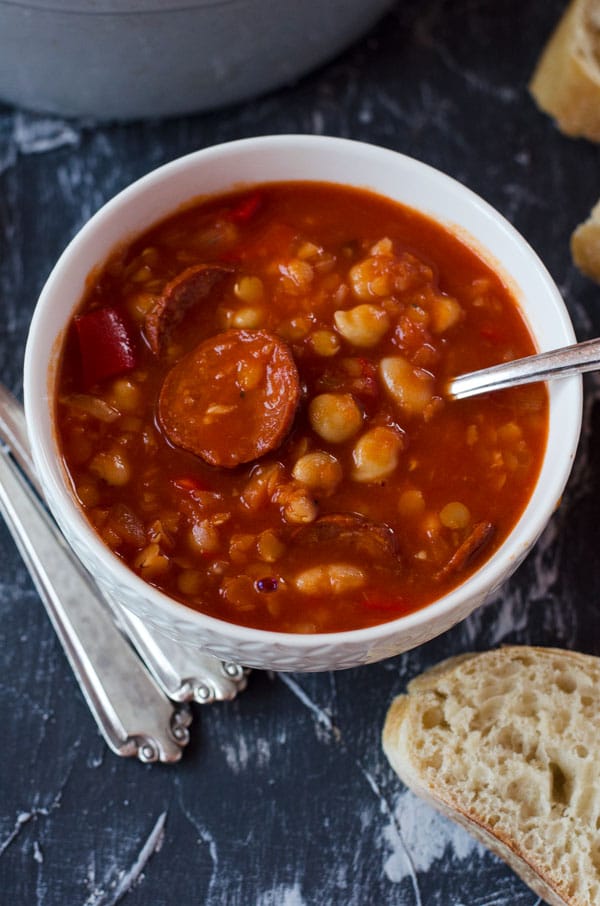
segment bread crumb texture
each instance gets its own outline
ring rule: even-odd
[[[530,90],[540,108],[555,118],[558,127],[567,135],[584,137],[594,141],[600,141],[600,0],[572,0],[545,48],[530,82]]]
[[[600,659],[570,652],[526,647],[510,647],[448,662],[412,681],[400,711],[400,720],[384,729],[384,743],[389,759],[409,785],[454,809],[505,845],[569,904],[600,905]],[[403,739],[400,755],[396,748],[400,735]]]

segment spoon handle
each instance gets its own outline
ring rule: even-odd
[[[50,517],[3,447],[0,454],[0,510],[30,573],[96,722],[110,748],[119,755],[136,756],[143,762],[159,761],[170,762],[178,761],[189,738],[187,727],[192,719],[186,707],[176,708],[159,688],[115,625],[111,615],[89,578],[79,566]]]
[[[217,701],[230,700],[246,687],[248,671],[238,664],[222,661],[211,655],[200,652],[197,648],[173,642],[147,625],[139,618],[126,610],[114,599],[100,592],[94,582],[94,591],[96,595],[102,594],[112,609],[114,618],[122,630],[129,638],[155,679],[169,698],[176,702],[193,701],[205,704]],[[24,411],[20,404],[4,386],[0,384],[0,439],[4,439],[16,461],[43,499],[43,494],[30,453]]]
[[[447,384],[445,395],[454,399],[463,399],[480,394],[523,384],[600,369],[600,337],[587,341],[493,366],[450,379]]]
[[[196,648],[172,640],[157,632],[140,618],[104,594],[113,610],[117,622],[131,641],[161,687],[174,702],[194,701],[203,704],[231,700],[246,687],[248,670],[235,663],[221,660]]]

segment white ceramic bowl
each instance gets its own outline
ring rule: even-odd
[[[311,671],[345,668],[382,659],[418,645],[447,630],[484,602],[514,571],[535,542],[558,503],[574,459],[581,421],[581,379],[575,377],[553,382],[550,388],[550,418],[548,442],[541,472],[527,508],[509,537],[487,562],[455,590],[415,613],[366,629],[315,635],[282,634],[233,625],[191,610],[145,583],[125,566],[97,537],[71,495],[57,445],[51,412],[57,357],[65,327],[83,294],[85,279],[93,268],[104,261],[116,244],[142,231],[194,196],[227,191],[241,184],[282,180],[319,180],[369,188],[418,209],[454,230],[497,269],[515,292],[540,351],[575,342],[572,325],[555,284],[534,251],[501,215],[468,189],[438,171],[405,156],[369,145],[333,138],[305,136],[278,136],[245,140],[209,148],[163,166],[120,193],[88,222],[60,257],[41,294],[31,326],[25,361],[25,408],[34,458],[50,507],[73,549],[99,582],[125,606],[173,638],[202,647],[222,658],[265,669]]]

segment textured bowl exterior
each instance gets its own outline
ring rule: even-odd
[[[396,655],[439,635],[480,606],[511,575],[539,537],[560,498],[574,459],[581,425],[581,379],[577,377],[554,382],[550,387],[550,427],[545,457],[537,485],[519,523],[501,547],[474,575],[441,599],[415,613],[368,629],[315,635],[295,635],[244,628],[200,614],[169,598],[137,577],[98,538],[74,501],[58,450],[51,411],[57,353],[63,331],[82,296],[86,276],[121,241],[138,233],[195,196],[222,192],[240,184],[291,179],[315,179],[369,188],[420,210],[455,230],[500,272],[515,293],[540,351],[575,342],[572,327],[558,290],[537,256],[518,233],[491,207],[453,179],[411,158],[369,145],[334,138],[303,136],[276,136],[241,141],[206,149],[166,165],[129,187],[98,212],[78,234],[57,263],[40,296],[29,334],[25,365],[25,407],[34,459],[50,508],[74,551],[106,591],[135,613],[172,638],[196,645],[224,659],[263,669],[313,671],[348,668]]]
[[[390,5],[393,0],[330,0],[318,5],[285,0],[97,0],[93,5],[87,0],[0,0],[0,97],[17,105],[67,116],[86,116],[104,120],[168,116],[214,108],[249,98],[289,82],[334,56],[368,29]]]

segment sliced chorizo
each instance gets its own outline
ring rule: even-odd
[[[354,551],[373,559],[397,558],[397,539],[391,527],[384,523],[374,522],[359,514],[353,513],[336,513],[322,516],[309,525],[303,526],[293,533],[293,541],[299,545],[323,548],[324,545],[332,544],[338,547],[348,544]]]
[[[144,334],[154,354],[159,355],[172,329],[181,319],[188,308],[206,298],[216,284],[231,272],[231,268],[215,264],[200,264],[186,269],[166,285],[161,295],[145,317],[144,324]]]
[[[435,574],[435,579],[443,580],[462,571],[468,567],[472,561],[491,541],[495,533],[495,527],[491,522],[483,521],[475,524],[466,539],[461,543],[445,566]]]
[[[159,395],[158,418],[165,433],[173,444],[199,456],[212,465],[232,468],[242,463],[250,462],[279,447],[291,428],[300,397],[300,384],[297,368],[290,349],[280,338],[265,330],[236,330],[232,329],[205,340],[168,372]]]

